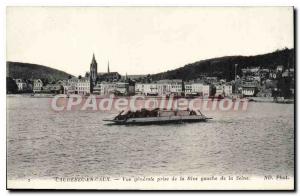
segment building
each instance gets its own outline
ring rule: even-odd
[[[41,92],[43,90],[43,86],[46,85],[46,82],[41,79],[36,79],[35,81],[34,79],[33,86],[33,91],[34,93]]]
[[[49,83],[44,86],[42,91],[43,93],[47,93],[62,94],[64,91],[64,87],[61,85],[57,83],[53,82],[51,83]]]
[[[126,82],[117,82],[115,88],[115,94],[118,95],[134,95],[135,93],[135,86],[133,82],[129,81],[124,81]]]
[[[76,77],[71,77],[73,78],[69,78],[67,81],[66,85],[64,87],[65,94],[76,94],[78,93],[77,89],[78,83],[78,78]]]
[[[32,90],[32,87],[29,82],[23,79],[16,79],[13,81],[15,81],[18,88],[18,91],[22,92],[23,91],[27,91]]]
[[[277,72],[273,71],[270,71],[269,76],[270,79],[276,79],[277,77]]]
[[[208,87],[208,89],[209,90],[209,86],[210,85],[205,85],[202,83],[193,83],[192,86],[192,91],[193,93],[197,93],[198,95],[202,96],[206,95],[204,96],[209,96],[209,92],[210,91],[207,92],[203,90],[206,90],[207,88],[204,88],[205,86]]]
[[[91,93],[91,85],[90,78],[86,77],[80,77],[79,79],[78,77],[77,84],[77,93],[83,95],[87,95]]]
[[[276,67],[276,71],[279,72],[283,72],[284,68],[284,66],[283,65],[279,65]]]
[[[216,77],[208,77],[204,78],[204,81],[209,84],[217,83],[218,82],[218,78]]]
[[[132,96],[130,95],[135,95],[135,83],[133,82],[129,82],[128,90],[127,94],[128,92],[128,96],[129,95]]]
[[[135,86],[135,94],[141,95],[144,94],[143,85],[145,84],[141,83],[136,83]]]
[[[121,80],[125,80],[126,78],[126,77],[131,79],[135,81],[140,81],[138,82],[143,83],[141,82],[142,78],[144,78],[147,76],[145,75],[124,75],[126,76],[122,75],[121,78]]]
[[[248,67],[246,68],[241,69],[243,76],[253,75],[257,73],[258,71],[259,73],[260,67],[249,67],[251,68]]]
[[[287,69],[282,73],[282,77],[289,77],[294,78],[294,69]]]
[[[90,84],[91,82],[90,86],[91,88],[90,87],[91,91],[95,85],[96,85],[98,73],[97,70],[97,64],[94,53],[93,55],[92,62],[91,61],[90,68],[90,75],[89,73],[90,80]]]
[[[223,85],[219,84],[215,85],[214,84],[215,90],[215,95],[213,96],[217,97],[220,96],[224,96],[224,92]]]
[[[120,80],[121,79],[121,75],[117,72],[110,72],[106,73],[98,73],[98,79],[101,81],[112,82],[116,82]]]
[[[245,96],[256,96],[256,95],[258,91],[258,85],[257,81],[243,81],[242,86],[242,95]]]
[[[68,83],[67,80],[58,80],[56,83],[56,84],[61,86],[62,90],[62,92],[60,93],[66,94],[67,84]]]
[[[233,91],[232,89],[232,85],[230,84],[225,84],[223,87],[224,92],[224,96],[231,96]]]
[[[135,86],[135,93],[138,94],[149,96],[150,95],[154,96],[158,95],[158,91],[157,84],[155,83],[136,83]]]
[[[192,83],[191,82],[187,82],[185,83],[184,84],[184,92],[186,96],[189,95],[193,95],[197,95],[195,94],[194,93],[192,89]]]
[[[202,96],[205,97],[209,97],[211,93],[210,94],[211,89],[210,85],[203,85],[202,90]]]
[[[164,83],[158,83],[157,86],[158,95],[162,96],[163,95],[171,95],[170,86],[170,84]]]
[[[93,94],[97,94],[100,95],[101,93],[101,83],[99,82],[97,82],[93,89]]]
[[[259,76],[253,76],[253,80],[255,80],[259,82],[260,84],[261,80],[261,77]]]
[[[125,82],[117,82],[116,85],[115,94],[120,95],[127,95],[129,90],[129,83]]]
[[[245,96],[255,96],[256,92],[257,92],[257,88],[254,86],[243,86],[242,89],[242,95]]]
[[[98,73],[97,76],[98,81],[112,82],[116,82],[120,80],[121,79],[121,75],[117,72],[111,72],[110,70],[110,66],[108,61],[107,72]]]
[[[260,69],[258,75],[259,73],[259,75],[261,79],[265,79],[269,78],[270,70],[268,69]]]
[[[208,97],[210,94],[210,86],[203,83],[197,82],[186,82],[188,83],[184,83],[185,91],[185,95],[195,95],[199,96]]]
[[[103,95],[107,95],[114,94],[116,89],[116,83],[106,82],[101,82],[100,84],[99,82],[100,90],[100,94]]]
[[[222,96],[222,97],[231,96],[232,94],[232,85],[230,84],[216,84],[215,87],[215,95],[214,95],[215,97]]]
[[[161,80],[157,81],[157,89],[158,95],[181,95],[183,93],[183,89],[182,87],[183,85],[182,80],[176,79],[174,80]]]
[[[73,77],[64,82],[63,87],[65,95],[66,94],[75,94],[86,95],[90,94],[91,90],[91,79],[88,77]]]

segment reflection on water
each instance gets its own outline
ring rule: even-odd
[[[61,176],[65,177],[105,175],[190,175],[230,175],[238,174],[261,175],[274,174],[293,175],[294,165],[294,105],[266,103],[249,103],[248,112],[205,112],[206,116],[215,118],[207,123],[202,123],[137,126],[107,126],[101,119],[112,117],[114,113],[79,111],[55,112],[50,109],[49,98],[7,97],[7,148],[8,152],[7,165],[9,179],[22,178],[41,178]]]

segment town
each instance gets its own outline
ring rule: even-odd
[[[90,65],[90,70],[83,76],[69,76],[69,78],[62,80],[52,81],[48,81],[42,78],[36,78],[31,80],[19,78],[11,79],[17,89],[15,93],[32,93],[33,95],[42,94],[77,94],[87,96],[92,94],[97,95],[109,95],[113,94],[117,96],[131,96],[135,95],[154,96],[173,96],[196,97],[201,97],[205,98],[214,97],[222,98],[226,97],[230,98],[237,97],[252,97],[269,98],[271,99],[281,97],[290,98],[294,96],[294,68],[286,68],[282,65],[275,65],[276,69],[270,69],[262,68],[258,65],[242,69],[242,74],[238,76],[235,70],[234,81],[226,81],[226,79],[201,74],[196,80],[184,81],[181,79],[174,79],[152,80],[150,75],[136,76],[132,76],[128,75],[122,76],[117,72],[111,72],[109,62],[107,65],[107,72],[98,72],[98,65],[94,53]],[[235,69],[240,65],[235,64]]]

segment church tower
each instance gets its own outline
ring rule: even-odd
[[[93,55],[92,62],[91,61],[90,68],[90,75],[91,87],[91,91],[92,89],[96,84],[97,80],[97,64],[94,53]]]

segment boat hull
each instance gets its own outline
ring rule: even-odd
[[[174,123],[193,122],[206,122],[208,118],[201,116],[173,116],[169,117],[156,117],[138,118],[131,118],[124,120],[111,120],[111,122],[113,122],[116,124],[124,124],[122,125],[131,124],[141,125],[152,124],[163,124]]]

